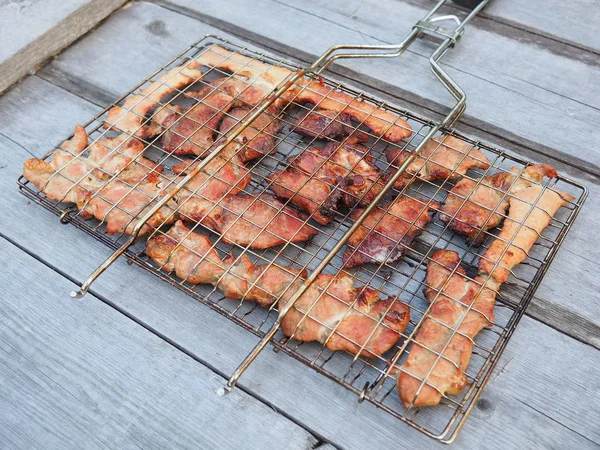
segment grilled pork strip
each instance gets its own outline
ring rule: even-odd
[[[392,142],[398,142],[412,134],[410,125],[395,114],[361,100],[341,91],[337,91],[321,82],[310,79],[302,78],[293,85],[278,99],[274,103],[274,107],[281,107],[290,102],[309,102],[315,104],[321,109],[351,116],[371,129],[375,135],[384,137]],[[229,51],[219,46],[215,45],[200,56],[197,60],[208,66],[226,70],[234,74],[234,78],[243,80],[256,89],[263,92],[263,96],[270,94],[287,79],[291,78],[295,72],[281,66],[270,65],[234,52]]]
[[[348,246],[343,256],[344,266],[348,268],[370,263],[391,263],[401,258],[414,239],[432,219],[431,214],[441,206],[437,203],[422,199],[415,199],[408,197],[397,197],[390,206],[385,205],[379,206],[369,214],[359,228],[352,234],[347,242]],[[356,210],[351,215],[352,219],[356,220],[363,210]]]
[[[175,272],[178,277],[192,284],[211,284],[218,288],[229,298],[255,301],[261,305],[267,307],[274,303],[278,295],[290,286],[296,274],[306,275],[297,269],[275,265],[256,266],[244,255],[238,260],[232,257],[221,259],[207,236],[191,231],[181,221],[177,221],[168,232],[151,238],[147,243],[146,252],[161,268],[169,272]]]
[[[483,169],[489,168],[490,162],[480,150],[453,136],[445,135],[430,140],[397,181],[393,187],[400,190],[409,185],[417,179],[432,181],[437,179],[448,180],[456,179],[463,175],[471,168],[477,167]],[[399,167],[411,155],[410,151],[399,149],[392,149],[385,152],[387,159],[394,166]],[[392,166],[388,176],[395,170]]]
[[[510,196],[508,214],[498,236],[480,259],[479,264],[480,273],[490,275],[497,281],[501,283],[507,281],[513,267],[523,261],[527,256],[529,251],[543,231],[551,222],[558,209],[574,199],[572,196],[540,185],[533,185],[521,190]]]
[[[355,131],[349,115],[345,114],[339,114],[334,111],[316,109],[318,110],[310,110],[297,119],[295,124],[294,131],[304,136],[314,139],[335,139],[344,138],[352,135],[353,141],[357,143],[365,143],[370,138],[367,134],[361,131]]]
[[[510,196],[532,185],[532,181],[540,183],[545,176],[552,178],[557,176],[555,169],[547,164],[537,164],[526,168],[519,177],[517,168],[513,168],[508,172],[503,172],[485,177],[478,181],[468,178],[461,179],[450,191],[443,205],[440,219],[449,224],[450,228],[466,236],[471,240],[477,238],[477,243],[481,243],[486,237],[486,231],[500,225],[508,208]]]
[[[402,366],[397,382],[399,395],[405,406],[433,406],[439,403],[443,395],[460,393],[468,381],[465,373],[472,354],[473,339],[484,328],[491,325],[494,319],[494,307],[496,292],[500,284],[494,280],[477,277],[473,280],[468,278],[465,271],[460,265],[460,257],[456,252],[447,250],[437,250],[427,266],[425,296],[432,305],[415,337],[407,359]]]

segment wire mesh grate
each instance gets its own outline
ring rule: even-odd
[[[277,305],[262,307],[256,302],[227,298],[217,286],[226,275],[235,275],[227,259],[240,263],[245,256],[256,267],[262,265],[311,271],[320,264],[353,222],[356,214],[397,165],[386,157],[386,151],[414,151],[436,122],[376,99],[326,77],[312,77],[318,85],[332,88],[314,104],[299,100],[298,92],[293,100],[263,113],[265,120],[254,122],[259,131],[272,137],[276,152],[265,152],[252,161],[240,162],[239,155],[253,145],[246,139],[238,142],[235,150],[215,160],[220,168],[207,174],[206,181],[167,205],[166,212],[145,230],[146,236],[124,252],[128,259],[262,338],[277,319]],[[459,395],[443,396],[438,408],[404,407],[396,393],[397,377],[416,333],[430,307],[424,295],[426,268],[435,250],[446,249],[456,251],[471,280],[477,273],[477,264],[498,234],[497,228],[481,231],[482,243],[467,240],[439,218],[440,207],[461,176],[479,185],[483,177],[508,172],[512,167],[522,174],[529,162],[445,128],[438,136],[453,136],[469,146],[462,159],[480,152],[489,160],[489,168],[472,168],[464,175],[455,169],[439,179],[420,179],[416,174],[400,189],[390,189],[382,206],[388,214],[390,202],[401,195],[417,199],[435,213],[412,243],[398,242],[404,257],[348,269],[340,251],[325,269],[328,274],[347,273],[361,294],[370,290],[408,308],[411,320],[395,344],[382,355],[331,350],[325,342],[304,342],[279,330],[272,342],[274,348],[297,359],[357,394],[361,401],[366,400],[430,436],[450,442],[459,431],[585,199],[586,190],[578,184],[559,175],[542,187],[571,194],[575,199],[560,209],[529,252],[525,261],[513,269],[510,280],[503,285],[497,298],[493,325],[482,330],[474,340],[473,355],[465,372],[469,384]],[[178,123],[188,120],[196,129],[209,129],[218,142],[220,129],[210,121],[216,116],[239,124],[244,118],[231,112],[243,104],[246,118],[256,107],[243,98],[259,82],[250,83],[222,107],[209,102],[210,94],[225,93],[222,82],[239,79],[239,74],[259,63],[299,71],[295,65],[210,35],[187,49],[84,126],[91,143],[83,153],[71,153],[72,159],[79,162],[90,157],[92,146],[107,138],[118,138],[118,131],[105,127],[110,109],[141,93],[133,110],[166,84],[169,92],[157,99],[145,113],[138,116],[135,138],[143,143],[143,159],[128,157],[128,140],[109,149],[105,160],[112,162],[122,155],[124,162],[117,170],[92,168],[105,183],[118,182],[124,193],[116,200],[108,188],[98,188],[84,200],[84,208],[74,208],[72,203],[51,199],[22,176],[18,185],[25,195],[115,250],[128,238],[124,233],[111,234],[109,220],[117,213],[121,219],[119,231],[127,231],[144,210],[133,211],[124,205],[127,194],[142,192],[149,204],[177,183],[178,177],[205,155],[192,134],[179,134]],[[350,137],[361,133],[361,143],[346,139],[342,142],[366,149],[346,172],[352,173],[361,163],[373,168],[374,177],[362,191],[337,179],[322,181],[331,190],[353,198],[348,205],[329,209],[327,225],[314,221],[317,210],[305,214],[293,209],[296,218],[315,235],[311,239],[294,242],[294,235],[279,236],[278,222],[287,209],[294,206],[299,194],[272,204],[278,213],[267,222],[254,223],[245,213],[273,191],[273,174],[295,169],[296,160],[314,149],[321,150],[336,139],[321,135],[311,138],[297,132],[305,114],[321,112],[322,102],[332,100],[334,93],[342,93],[374,107],[362,120],[343,121],[344,126],[351,128]],[[145,253],[146,238],[168,237],[168,228],[178,217],[187,222],[192,232],[209,236],[211,249],[217,253],[220,278],[212,284],[196,284],[167,271]],[[170,71],[175,74],[216,45],[231,52],[248,58],[237,72],[202,65],[202,80],[175,86],[159,81]],[[386,111],[406,122],[412,130],[411,136],[394,143],[364,125],[375,111]],[[233,242],[229,233],[243,221],[255,235],[281,241],[279,245],[256,249],[256,238]],[[133,169],[142,164],[146,175],[151,174],[154,185],[162,183],[160,190],[146,191],[147,178],[122,181],[124,171]],[[225,214],[237,214],[233,224],[217,229],[204,219],[218,210]],[[231,210],[223,199],[245,194],[249,200],[241,210]],[[157,123],[160,110],[170,113],[172,122],[153,134],[146,131]],[[197,104],[214,108],[208,120],[195,119],[190,112]],[[206,186],[216,179],[226,186],[217,198],[206,197]],[[329,330],[331,335],[342,333],[300,307],[294,309]],[[105,207],[100,216],[84,211],[95,198]],[[222,175],[221,168],[226,166],[243,174],[233,181]],[[86,175],[72,181],[68,194],[86,183]],[[199,155],[180,155],[178,150],[189,144]],[[165,149],[165,135],[178,142],[174,148]],[[319,159],[319,169],[332,161],[327,157]],[[207,257],[198,253],[194,269]],[[362,350],[367,343],[352,342]],[[332,119],[342,123],[339,111]],[[238,183],[242,177],[246,180],[241,190]],[[46,161],[56,155],[48,153]],[[387,326],[380,320],[378,326]]]

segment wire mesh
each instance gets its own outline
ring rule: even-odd
[[[313,81],[333,89],[321,98],[328,101],[333,93],[343,93],[406,121],[413,135],[395,144],[365,126],[365,119],[348,121],[338,112],[330,118],[368,140],[359,144],[365,151],[345,167],[322,156],[309,181],[326,166],[353,175],[363,163],[373,170],[366,187],[357,190],[340,178],[318,179],[329,190],[351,198],[345,206],[327,208],[328,224],[317,223],[315,214],[286,209],[299,204],[300,192],[278,203],[272,196],[274,172],[297,171],[297,159],[336,140],[320,134],[312,139],[297,132],[306,113],[322,114],[321,104],[294,101],[267,110],[254,126],[273,140],[275,152],[262,152],[254,161],[242,162],[239,155],[252,147],[253,140],[243,137],[214,162],[216,169],[204,174],[204,180],[180,194],[144,232],[149,240],[168,235],[169,226],[179,217],[187,222],[192,232],[210,237],[210,247],[220,258],[212,260],[221,272],[213,284],[193,284],[190,275],[207,257],[199,252],[189,275],[182,279],[145,255],[146,239],[141,239],[124,253],[128,259],[262,338],[278,316],[276,304],[264,307],[242,298],[229,299],[217,288],[226,275],[238,276],[231,269],[246,256],[254,266],[281,267],[293,278],[300,278],[298,270],[311,271],[320,263],[353,222],[353,217],[396,166],[384,156],[388,151],[412,151],[436,122],[370,97],[324,76]],[[459,395],[443,396],[438,408],[404,407],[396,394],[398,374],[418,330],[430,307],[423,293],[427,265],[436,249],[456,250],[470,280],[477,274],[477,263],[497,236],[497,228],[481,231],[481,243],[467,240],[439,218],[440,207],[459,178],[469,178],[479,187],[482,178],[514,169],[521,175],[529,162],[447,129],[442,135],[455,137],[470,147],[461,157],[463,161],[481,152],[489,162],[489,168],[471,168],[466,174],[452,168],[444,176],[428,180],[414,174],[402,189],[390,191],[382,210],[391,215],[390,205],[396,196],[414,197],[436,213],[412,243],[401,239],[394,245],[405,254],[402,258],[350,268],[344,266],[343,254],[336,255],[325,271],[330,274],[348,273],[360,295],[372,288],[381,298],[406,305],[410,312],[410,322],[393,347],[381,355],[364,352],[332,351],[327,345],[333,335],[341,333],[336,326],[323,322],[299,306],[294,309],[328,331],[328,336],[320,342],[303,342],[280,331],[272,342],[274,348],[297,359],[349,389],[359,396],[430,436],[449,442],[457,435],[586,197],[585,188],[559,175],[542,186],[570,194],[575,198],[559,211],[520,264],[512,270],[510,280],[503,284],[496,302],[494,323],[480,332],[474,340],[473,355],[465,372],[469,384]],[[111,106],[123,105],[135,92],[141,92],[132,110],[165,86],[168,92],[137,117],[135,130],[130,130],[143,145],[143,160],[131,156],[130,141],[115,142],[114,148],[109,148],[99,169],[97,164],[73,181],[67,195],[86,185],[88,175],[93,174],[103,182],[75,208],[72,203],[53,200],[21,176],[18,184],[25,195],[115,250],[128,238],[124,233],[109,234],[114,216],[118,216],[118,231],[127,231],[144,210],[127,206],[128,194],[142,195],[142,206],[151,204],[178,181],[178,176],[203,156],[204,150],[195,140],[197,129],[210,129],[218,142],[220,121],[227,118],[235,126],[256,107],[244,96],[260,85],[256,79],[232,96],[219,81],[242,80],[241,74],[259,62],[296,71],[298,66],[210,35],[187,49]],[[185,66],[215,44],[248,58],[236,73],[214,67],[198,67],[203,79],[194,83],[170,84],[165,74],[171,73],[171,81]],[[83,153],[73,152],[69,155],[75,163],[86,163],[98,141],[120,136],[116,128],[106,129],[107,108],[84,126],[91,143]],[[282,217],[290,216],[301,225],[291,235],[281,225]],[[273,214],[259,224],[252,208],[257,204],[260,212],[271,206]],[[243,209],[232,209],[226,200],[236,195],[245,197]],[[215,225],[214,214],[234,216],[225,228]],[[207,187],[217,179],[222,185],[217,197],[207,195]],[[213,108],[202,120],[190,113],[196,107]],[[256,249],[259,235],[279,245]],[[313,239],[293,242],[296,235],[306,228]],[[171,115],[169,125],[159,124],[160,110]],[[228,94],[226,103],[215,105],[213,94]],[[109,183],[119,183],[119,198],[113,198]],[[222,175],[223,166],[238,174],[232,179]],[[180,133],[184,121],[192,126],[194,133]],[[140,164],[148,178],[135,176]],[[179,155],[185,147],[197,155]],[[234,114],[234,108],[246,107],[244,114]],[[366,342],[352,342],[363,351]],[[107,164],[120,158],[117,169]],[[177,143],[166,149],[166,138]],[[175,248],[186,247],[185,242],[176,242]],[[132,179],[124,179],[123,173],[133,173]],[[241,223],[243,232],[233,233]],[[381,318],[377,326],[387,327]],[[421,164],[432,162],[425,156]],[[500,209],[493,212],[506,216]]]

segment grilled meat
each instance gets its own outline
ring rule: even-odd
[[[366,356],[381,355],[395,344],[408,324],[409,308],[404,304],[391,298],[382,301],[375,290],[364,287],[357,288],[348,274],[343,273],[336,275],[320,275],[310,288],[297,301],[294,307],[283,317],[282,328],[285,334],[304,341],[318,341],[332,350],[344,350],[354,354],[360,353]],[[193,284],[208,283],[218,287],[228,298],[255,301],[262,306],[270,306],[281,297],[280,308],[288,302],[307,274],[299,269],[272,264],[256,265],[245,256],[238,258],[232,256],[221,260],[207,237],[191,231],[179,220],[166,234],[154,237],[148,241],[146,253],[162,268]]]
[[[61,144],[59,149],[54,150],[50,162],[35,158],[28,159],[24,164],[23,173],[25,178],[32,183],[51,200],[70,203],[78,203],[85,200],[88,195],[88,190],[100,185],[98,181],[93,174],[94,168],[86,162],[85,158],[80,156],[88,144],[88,137],[83,127],[77,126],[73,138]]]
[[[273,181],[272,189],[280,198],[291,199],[291,202],[311,215],[313,219],[322,224],[329,223],[340,203],[344,204],[349,207],[370,202],[379,193],[383,186],[380,169],[373,164],[370,156],[367,151],[357,146],[335,143],[328,143],[323,149],[314,148],[303,152],[294,159],[287,170],[275,172],[268,178]]]
[[[263,193],[256,197],[243,193],[224,197],[216,207],[211,208],[202,218],[196,215],[191,217],[221,235],[224,242],[242,245],[249,245],[253,248],[263,249],[290,242],[301,242],[309,239],[318,233],[317,229],[305,223],[293,209],[285,206],[273,196]],[[191,197],[187,204],[193,206],[195,199]],[[185,204],[180,211],[183,216],[187,209]]]
[[[105,223],[107,232],[131,234],[139,218],[146,214],[165,193],[163,182],[141,182],[134,187],[117,179],[113,179],[94,192],[90,192],[85,200],[77,204],[82,218],[95,218]],[[177,219],[174,202],[170,201],[155,213],[151,217],[141,229],[140,235],[146,234],[153,229],[172,222]]]
[[[162,139],[163,149],[168,152],[172,152],[177,155],[194,155],[203,157],[208,154],[210,147],[214,144],[219,124],[227,111],[233,106],[233,98],[219,89],[219,84],[223,81],[219,79],[204,87],[197,96],[201,101],[184,111],[183,115],[176,112],[165,118],[162,124],[165,129]]]
[[[354,355],[360,354],[367,357],[380,356],[394,346],[407,326],[409,319],[409,307],[391,297],[385,300],[380,299],[377,291],[366,287],[354,287],[353,277],[343,272],[335,275],[323,274],[318,276],[316,280],[295,303],[282,320],[282,329],[285,335],[304,342],[317,341],[333,351],[343,350]],[[283,296],[278,305],[280,310],[291,298],[297,289],[290,289]]]
[[[359,143],[368,141],[369,137],[366,133],[354,129],[350,116],[346,114],[339,114],[334,111],[324,110],[317,109],[316,111],[310,110],[297,119],[295,124],[294,131],[304,136],[314,139],[322,139],[326,138],[333,139],[344,138],[352,135],[354,142]]]
[[[127,98],[122,106],[116,106],[110,109],[106,118],[104,125],[106,129],[116,129],[128,134],[143,138],[149,138],[161,131],[155,127],[143,125],[150,110],[158,105],[162,98],[202,78],[202,72],[196,69],[201,63],[197,61],[192,61],[186,65],[175,67],[165,73],[156,80],[144,88],[140,92]]]
[[[532,181],[541,182],[544,176],[552,178],[557,176],[555,169],[547,164],[537,164],[524,169],[523,174],[519,176],[519,170],[514,168],[509,171],[485,177],[478,181],[467,178],[461,179],[452,189],[446,199],[439,218],[449,224],[450,228],[481,244],[486,236],[486,231],[495,227],[501,223],[508,208],[510,195],[530,186]]]
[[[527,256],[529,251],[543,231],[551,222],[554,215],[560,207],[575,199],[572,196],[540,185],[532,185],[515,193],[510,197],[508,213],[498,237],[491,244],[479,261],[479,267],[480,273],[490,275],[497,281],[501,283],[507,281],[513,267],[523,261]]]
[[[274,106],[281,107],[290,102],[294,101],[299,103],[308,102],[315,104],[321,109],[349,115],[368,127],[378,136],[384,137],[392,142],[398,142],[412,133],[410,125],[396,115],[343,92],[334,90],[321,82],[302,78],[289,88],[281,97],[274,102]],[[293,76],[293,72],[286,68],[267,64],[227,50],[219,46],[214,46],[198,58],[205,65],[226,70],[234,74],[235,79],[244,80],[255,89],[262,91],[264,97],[272,92],[285,81]]]
[[[439,403],[443,395],[460,393],[468,381],[465,373],[471,357],[474,337],[484,328],[491,325],[494,319],[494,303],[499,283],[491,279],[487,281],[479,277],[472,280],[467,278],[465,270],[460,266],[460,257],[456,252],[445,250],[437,250],[427,267],[425,297],[432,304],[414,339],[408,358],[402,365],[397,384],[400,397],[405,406],[433,406]]]
[[[424,199],[415,199],[407,197],[398,197],[391,205],[378,207],[368,215],[357,231],[352,234],[347,242],[348,246],[343,256],[344,267],[351,267],[371,263],[391,263],[399,259],[406,251],[414,239],[432,219],[431,215],[440,205],[436,202],[430,202]],[[351,216],[355,221],[363,210],[355,210]]]
[[[341,91],[336,90],[326,85],[322,82],[309,79],[301,79],[283,95],[287,100],[300,103],[307,102],[317,105],[319,109],[332,111],[338,114],[345,114],[356,119],[359,123],[368,126],[376,136],[383,137],[391,142],[397,143],[413,134],[410,125],[395,114],[373,105]]]
[[[244,130],[235,139],[224,151],[225,155],[235,154],[244,162],[259,158],[265,155],[271,154],[277,151],[277,140],[275,136],[280,127],[280,122],[272,113],[268,112],[260,115]],[[231,130],[252,111],[242,108],[234,108],[226,115],[221,124],[219,130],[224,136]]]
[[[87,156],[82,155],[88,144],[88,136],[82,127],[76,127],[74,138],[61,145],[64,150],[58,149],[54,151],[52,159],[48,162],[34,158],[25,162],[23,175],[50,199],[76,204],[83,218],[94,217],[106,223],[107,233],[130,233],[135,223],[135,219],[146,212],[156,200],[162,196],[166,179],[160,174],[161,168],[154,163],[142,157],[143,145],[137,139],[122,135],[115,138],[107,138],[96,141],[89,146]],[[148,232],[151,227],[174,220],[173,208],[174,204],[170,203],[156,213],[142,230],[142,234]]]
[[[221,260],[208,237],[194,232],[186,227],[181,221],[177,221],[173,227],[165,234],[160,234],[150,239],[147,244],[146,253],[163,269],[169,272],[175,272],[178,277],[192,284],[211,284],[220,289],[228,298],[255,301],[262,306],[270,306],[292,283],[296,275],[305,276],[305,272],[298,269],[270,264],[256,266],[244,255],[238,259],[231,257]]]
[[[480,150],[452,136],[447,136],[432,138],[421,151],[420,155],[416,157],[393,187],[400,190],[409,185],[417,179],[432,181],[437,179],[450,180],[455,179],[465,174],[468,169],[475,167],[486,169],[490,166],[489,160]],[[411,152],[399,149],[391,149],[386,152],[386,157],[392,165],[398,167],[410,156]],[[395,168],[391,168],[387,176],[390,177]]]
[[[212,160],[196,175],[190,180],[175,198],[180,202],[188,195],[196,195],[211,200],[217,201],[226,195],[240,192],[251,182],[251,173],[240,161],[235,158],[228,160],[217,156]],[[179,175],[186,175],[192,172],[201,163],[198,161],[185,161],[172,167],[171,170]]]

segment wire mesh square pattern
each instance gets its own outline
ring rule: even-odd
[[[365,400],[432,437],[450,442],[460,430],[586,197],[586,188],[559,175],[543,185],[545,189],[553,189],[570,194],[574,199],[561,208],[541,234],[523,262],[513,269],[509,281],[503,284],[496,299],[493,323],[478,334],[473,343],[473,354],[465,373],[469,385],[458,395],[443,395],[439,406],[431,408],[405,407],[396,393],[397,376],[430,306],[424,295],[426,266],[437,249],[453,250],[460,255],[460,262],[470,278],[477,274],[476,264],[497,236],[497,229],[481,230],[480,245],[453,231],[437,213],[458,178],[454,172],[448,178],[431,181],[415,178],[402,191],[392,190],[387,193],[387,201],[402,195],[417,199],[436,213],[414,241],[403,249],[404,256],[395,262],[389,261],[346,269],[341,254],[335,256],[325,271],[333,275],[345,270],[359,289],[372,289],[382,298],[391,298],[408,306],[411,321],[396,344],[381,356],[329,350],[325,342],[304,342],[279,332],[271,342],[275,350],[293,357],[355,393],[361,402]],[[312,239],[301,242],[285,242],[272,248],[256,249],[250,241],[242,245],[231,242],[191,217],[178,205],[173,206],[163,220],[149,227],[146,234],[124,253],[129,260],[186,293],[261,338],[273,323],[278,313],[276,304],[263,307],[252,301],[227,298],[215,285],[194,283],[167,271],[145,254],[146,240],[165,235],[176,215],[187,222],[192,232],[208,236],[220,260],[248,258],[254,266],[273,265],[311,272],[350,227],[361,202],[352,207],[333,209],[328,225],[319,225],[307,215],[299,215],[304,224],[317,232]],[[280,124],[275,134],[276,150],[244,165],[231,154],[223,158],[241,170],[250,169],[251,179],[243,192],[254,202],[271,193],[273,172],[289,169],[297,157],[311,148],[322,148],[330,139],[323,136],[310,138],[297,133],[298,121],[307,113],[319,110],[319,105],[292,101],[276,111],[269,110],[265,115]],[[369,138],[360,145],[368,150],[362,156],[378,167],[380,178],[396,167],[384,155],[389,150],[413,150],[436,122],[376,99],[326,77],[319,77],[319,83],[388,112],[406,121],[412,129],[411,136],[394,144],[354,119],[350,127]],[[248,67],[257,61],[295,71],[301,69],[288,62],[210,35],[190,47],[83,126],[92,145],[102,139],[119,136],[115,130],[105,128],[108,111],[138,92],[143,103],[149,96],[148,87],[170,71],[177,71],[215,45],[249,58]],[[21,191],[28,197],[113,249],[117,249],[126,238],[125,234],[109,234],[105,220],[91,219],[68,203],[50,199],[22,176],[18,181]],[[199,157],[180,156],[176,150],[164,148],[164,134],[177,132],[171,124],[152,137],[136,136],[145,145],[143,154],[148,172],[172,184],[171,167],[200,161]],[[482,178],[515,168],[521,173],[531,163],[445,128],[441,134],[455,137],[470,146],[469,154],[480,150],[490,162],[488,169],[471,169],[463,176],[479,184]],[[158,100],[152,110],[154,116],[162,108],[184,108],[207,101],[194,94],[219,79],[227,80],[237,75],[214,67],[200,67],[202,80],[177,88]],[[113,209],[127,215],[132,225],[140,213],[134,215],[117,200],[107,197],[102,199],[110,205],[104,219]],[[139,190],[139,182],[126,183],[126,193]],[[151,126],[151,117],[140,117],[140,126]],[[123,146],[110,150],[110,157],[124,153]],[[104,174],[109,181],[118,178],[119,173]],[[221,115],[240,121],[224,108]],[[221,265],[220,270],[230,272],[232,265]],[[314,319],[309,312],[296,307],[297,311]],[[269,124],[263,124],[260,131],[268,133]],[[87,157],[85,153],[72,155],[75,159]],[[237,186],[230,186],[227,194],[235,193]],[[268,232],[276,235],[278,227],[270,227]],[[101,188],[92,197],[104,197]],[[256,227],[266,233],[267,224]],[[220,200],[214,202],[213,208],[221,207]],[[293,204],[288,200],[281,202],[287,207]],[[190,118],[183,112],[179,120]],[[196,125],[206,127],[212,126],[204,122]],[[71,180],[76,187],[82,180]],[[184,144],[189,137],[179,136]],[[319,323],[333,332],[327,324]],[[395,245],[405,246],[402,240]],[[218,172],[209,177],[219,177]]]

